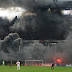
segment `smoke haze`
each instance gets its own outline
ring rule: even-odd
[[[72,25],[72,21],[71,20],[72,18],[64,17],[64,16],[59,14],[59,12],[53,13],[46,11],[48,10],[33,9],[29,11],[27,11],[27,12],[23,14],[21,18],[17,18],[17,16],[15,17],[13,21],[10,21],[6,19],[0,18],[0,38],[3,40],[0,40],[0,58],[1,56],[0,60],[5,60],[7,61],[12,60],[17,61],[18,59],[22,61],[26,60],[27,59],[41,59],[45,61],[46,62],[50,62],[52,61],[54,57],[59,58],[63,58],[67,62],[71,62],[72,56],[71,48],[72,46],[72,31],[71,33],[72,27],[71,29]],[[22,5],[26,5],[30,6],[30,3],[32,3],[32,7],[33,5],[34,7],[35,3],[30,2],[27,0],[25,1],[28,3],[24,3],[19,0],[17,1],[18,0],[12,1],[14,0],[10,0],[4,1],[6,0],[1,0],[0,3],[1,7],[6,7],[18,5],[18,3],[20,3],[19,6],[22,4]],[[28,40],[34,40],[32,39],[41,40],[63,40],[61,39],[65,40],[65,43],[58,43],[55,45],[49,46],[51,45],[46,46],[41,43],[37,42],[31,43],[26,43],[23,41]],[[55,49],[56,47],[56,51],[55,53]],[[23,7],[25,6],[21,6]]]
[[[2,38],[2,40],[5,36],[12,32],[15,32],[13,33],[17,32],[22,39],[29,40],[62,40],[66,39],[66,38],[71,30],[72,25],[71,22],[72,24],[71,18],[66,17],[62,15],[59,15],[59,13],[57,14],[56,12],[56,14],[48,12],[49,11],[45,11],[37,10],[39,11],[34,10],[32,11],[31,11],[23,12],[25,13],[21,16],[23,17],[17,18],[17,16],[15,17],[13,21],[10,21],[6,19],[0,18],[0,26],[1,30],[0,33],[1,31],[0,38]]]
[[[13,33],[9,34],[8,36],[6,36],[4,40],[0,42],[0,50],[1,48],[0,55],[1,56],[0,60],[4,60],[8,61],[12,60],[15,61],[19,60],[23,61],[28,59],[29,60],[33,59],[36,60],[34,59],[38,60],[36,59],[40,60],[44,60],[44,62],[52,62],[54,58],[58,58],[56,59],[61,58],[62,58],[64,62],[69,63],[71,63],[72,59],[71,61],[72,57],[72,54],[71,49],[72,45],[72,41],[70,41],[72,38],[70,37],[72,36],[70,33],[71,36],[68,36],[69,37],[65,40],[64,40],[63,44],[62,42],[59,42],[54,45],[53,42],[50,46],[50,44],[45,46],[44,44],[38,42],[40,41],[37,40],[32,43],[25,42],[25,40],[22,41],[22,40],[17,33]],[[20,51],[19,49],[20,47]]]
[[[48,12],[49,11],[43,11],[37,10],[39,11],[34,10],[32,11],[30,13],[30,11],[26,13],[24,13],[22,17],[21,17],[19,21],[15,22],[15,24],[14,25],[10,27],[10,31],[14,32],[14,31],[18,33],[22,39],[33,40],[62,40],[66,39],[67,36],[70,30],[71,25],[72,27],[71,22],[72,24],[71,18],[65,17],[56,13],[56,14]]]
[[[16,6],[15,2],[12,0],[0,0],[0,7],[5,8],[12,7]]]
[[[66,39],[66,38],[68,34],[70,29],[69,29],[71,26],[71,22],[72,22],[69,18],[63,17],[65,16],[60,15],[60,11],[55,12],[57,13],[48,12],[48,10],[42,9],[43,10],[39,9],[31,9],[33,10],[29,10],[25,12],[24,13],[16,22],[14,20],[14,25],[8,26],[6,24],[10,25],[9,24],[9,21],[6,19],[2,19],[1,17],[0,22],[1,33],[0,35],[2,40],[6,35],[7,35],[12,32],[15,32],[13,33],[17,32],[22,39],[31,40],[57,40],[55,39],[59,40],[63,40]],[[30,4],[30,2],[35,5],[35,3],[31,0],[7,0],[6,2],[8,3],[12,3],[12,5],[14,1],[16,4],[16,6],[18,2],[20,5]],[[2,4],[5,3],[5,1],[3,1],[5,0],[1,1]],[[45,3],[43,4],[47,3],[47,0],[45,0]],[[41,3],[44,1],[40,2],[42,1],[39,2]],[[38,0],[35,1],[38,2]],[[49,0],[48,0],[49,2],[51,1]],[[7,26],[4,26],[5,24]],[[6,34],[5,32],[6,30]],[[23,2],[24,1],[26,2]],[[24,9],[24,6],[23,7]]]

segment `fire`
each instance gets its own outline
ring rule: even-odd
[[[57,62],[60,62],[58,63],[62,62],[61,59],[57,59]]]

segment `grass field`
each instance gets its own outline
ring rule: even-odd
[[[48,67],[42,67],[30,66],[21,66],[21,70],[19,71],[17,71],[17,70],[16,66],[12,66],[12,68],[9,66],[0,66],[0,72],[68,72],[72,72],[72,67],[55,67],[55,70],[54,71],[50,69],[52,68]]]

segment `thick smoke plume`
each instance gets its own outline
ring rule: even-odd
[[[10,33],[9,35],[4,38],[4,40],[1,42],[0,50],[2,51],[0,53],[1,53],[1,57],[2,57],[1,59],[4,59],[4,60],[11,60],[11,59],[14,60],[14,58],[17,54],[16,53],[20,51],[20,48],[21,46],[20,45],[22,44],[22,40],[17,33]],[[4,57],[6,55],[6,57]],[[16,55],[15,54],[16,54]],[[14,55],[15,55],[15,56]],[[12,56],[13,56],[13,57]],[[12,58],[11,58],[12,57]]]
[[[51,8],[58,7],[66,7],[64,6],[68,7],[69,5],[68,6],[69,3],[68,2],[72,3],[71,2],[72,0],[13,0],[18,6],[29,9],[30,8],[34,8],[45,7],[46,6]]]
[[[12,32],[17,32],[22,39],[33,40],[56,40],[56,39],[58,40],[65,39],[67,36],[69,32],[71,24],[71,20],[61,15],[61,11],[59,10],[51,10],[51,12],[50,12],[46,9],[42,7],[42,9],[38,8],[40,9],[33,8],[31,9],[26,12],[25,11],[21,18],[16,21],[15,23],[15,20],[11,26],[10,23],[8,20],[4,19],[0,19],[1,20],[0,23],[0,29],[1,27],[0,34],[2,40],[6,35],[7,35]],[[25,5],[26,3],[26,6],[30,4],[30,1],[33,5],[34,4],[33,7],[34,7],[34,5],[35,5],[37,6],[33,0],[12,0],[8,1],[10,0],[5,1],[8,3],[12,2],[10,3],[15,2],[17,4],[19,3],[21,5]],[[38,0],[36,0],[36,2],[41,3],[44,1],[41,2],[41,1],[38,2]],[[6,2],[3,0],[1,3],[2,3],[2,4]],[[46,0],[44,4],[49,3]],[[48,0],[51,4],[52,1]],[[23,6],[22,6],[23,8],[25,7]]]
[[[6,18],[4,18],[0,17],[0,39],[2,39],[10,33],[10,29],[9,31],[10,26],[11,26],[16,22],[17,18],[17,16],[11,21],[10,21]]]
[[[21,18],[16,21],[14,20],[18,18],[16,16],[15,19],[11,22],[10,22],[6,19],[4,19],[0,18],[0,36],[4,38],[5,39],[1,40],[0,45],[0,58],[1,56],[0,60],[12,60],[17,61],[18,59],[22,61],[26,60],[27,59],[41,59],[45,61],[46,62],[50,62],[52,61],[54,57],[59,58],[63,58],[67,62],[71,62],[72,60],[71,61],[72,57],[72,54],[71,49],[72,45],[71,42],[72,44],[71,38],[72,40],[71,36],[72,36],[69,30],[71,30],[72,28],[71,29],[72,24],[71,26],[72,21],[71,20],[72,18],[68,18],[63,16],[63,15],[60,14],[61,10],[60,12],[55,11],[53,12],[48,12],[48,10],[42,9],[34,9],[30,10],[23,14]],[[37,42],[31,43],[27,43],[27,45],[24,41],[24,39],[28,39],[29,40],[33,39],[44,40],[42,39],[47,40],[66,39],[66,42],[64,43],[59,43],[55,45],[49,46],[51,45],[45,46],[41,43]],[[6,1],[2,0],[2,4],[4,3],[3,7],[5,7],[5,2]],[[11,1],[11,0],[10,0],[6,3],[13,3],[9,1]],[[20,5],[21,4],[20,0],[19,1]],[[14,32],[15,33],[13,33],[10,32]],[[30,3],[29,1],[29,3],[28,6]],[[34,3],[33,6],[35,5]],[[8,33],[12,33],[11,34],[10,34]],[[7,5],[6,7],[8,7]],[[23,39],[23,43],[22,41]]]
[[[16,6],[15,2],[12,0],[0,0],[0,7],[3,8],[13,7]]]
[[[32,43],[26,42],[24,39],[22,42],[22,40],[17,33],[12,33],[10,34],[4,38],[4,40],[0,42],[0,50],[1,48],[0,53],[0,58],[1,56],[0,60],[2,60],[11,61],[9,60],[16,61],[18,60],[23,61],[28,59],[29,60],[33,59],[31,60],[38,60],[36,59],[40,60],[44,60],[44,62],[51,62],[55,59],[54,58],[58,59],[62,58],[62,61],[65,63],[71,63],[72,61],[72,52],[71,51],[72,43],[71,39],[72,39],[71,37],[72,35],[70,34],[67,39],[62,42],[59,42],[55,44],[56,43],[47,43],[49,44],[45,46],[45,45],[39,42],[39,40],[33,41]],[[45,44],[47,44],[46,42]]]
[[[33,0],[0,0],[0,7],[5,8],[18,6],[25,8],[23,7],[27,8],[35,6],[37,6]],[[37,1],[40,5],[40,3],[43,4],[43,2],[46,6],[48,3],[49,1],[50,3],[50,0],[46,1],[40,1],[36,0],[36,3]],[[53,1],[51,1],[51,2],[52,2]]]
[[[72,23],[71,18],[66,17],[62,15],[57,12],[58,13],[53,13],[46,11],[48,10],[42,11],[39,9],[38,12],[35,8],[34,10],[25,12],[22,16],[22,17],[17,19],[17,16],[15,17],[13,21],[10,22],[10,21],[6,19],[0,18],[0,29],[1,27],[0,34],[0,38],[2,39],[7,35],[12,32],[15,32],[13,33],[17,32],[22,39],[33,40],[62,40],[66,39],[67,36],[69,32],[72,28],[70,27],[72,26],[71,23]]]
[[[29,40],[62,40],[63,39],[64,40],[67,36],[69,32],[72,20],[71,22],[71,18],[65,17],[62,15],[60,15],[57,11],[56,15],[55,13],[48,12],[47,10],[43,11],[39,10],[41,9],[38,10],[34,9],[33,11],[29,11],[23,14],[23,15],[20,19],[19,21],[15,22],[15,24],[14,25],[10,27],[10,31],[14,32],[14,31],[18,33],[19,34],[21,38]]]

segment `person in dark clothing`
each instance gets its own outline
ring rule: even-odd
[[[53,67],[53,71],[54,69],[55,62],[53,62],[51,67],[51,71]]]

